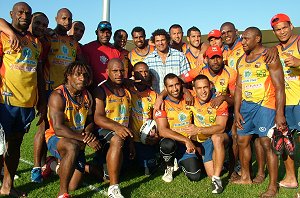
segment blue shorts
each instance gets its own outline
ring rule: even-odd
[[[287,123],[290,129],[295,129],[300,130],[300,105],[286,105],[285,108],[285,115]]]
[[[13,136],[16,134],[24,134],[29,131],[30,123],[34,120],[35,116],[35,109],[32,107],[29,108],[12,106],[7,104],[0,104],[0,122],[2,125],[6,136],[8,137]]]
[[[61,157],[58,152],[57,149],[57,144],[60,139],[55,135],[48,140],[48,141],[47,145],[48,149],[53,156],[59,159],[61,159]],[[78,170],[82,173],[86,172],[85,171],[85,166],[86,162],[84,150],[81,150],[78,155],[77,159],[76,168]]]
[[[201,143],[197,142],[193,142],[195,146],[200,148],[201,150],[201,154],[203,162],[204,163],[212,160],[213,150],[214,150],[212,141],[210,138],[205,141]],[[193,155],[190,153],[186,153],[186,146],[180,143],[177,145],[179,146],[178,150],[178,154],[177,156],[179,160],[180,161],[191,157],[195,157],[196,156],[195,154]]]
[[[269,130],[270,129],[275,126],[275,115],[276,113],[274,109],[270,109],[262,106],[261,105],[256,103],[243,101],[241,105],[240,112],[244,119],[245,123],[242,123],[244,129],[243,130],[237,129],[237,134],[241,136],[244,136],[256,134],[260,137],[266,137]]]

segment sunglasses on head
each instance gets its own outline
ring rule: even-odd
[[[98,29],[101,29],[99,30],[103,29],[107,29],[111,30],[112,28],[111,24],[107,23],[101,23],[98,25]]]

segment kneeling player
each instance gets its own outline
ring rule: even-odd
[[[92,98],[86,88],[91,82],[91,72],[89,66],[79,62],[73,62],[68,66],[64,76],[65,76],[65,83],[54,90],[49,99],[49,121],[50,127],[45,134],[47,145],[49,150],[52,155],[61,160],[58,172],[60,179],[60,185],[59,198],[69,197],[68,192],[71,190],[75,190],[83,177],[85,160],[84,149],[86,144],[96,150],[100,150],[100,144],[93,134],[92,109]]]

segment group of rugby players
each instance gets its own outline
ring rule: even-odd
[[[163,29],[158,29],[153,32],[150,40],[146,40],[145,30],[141,27],[134,27],[131,34],[135,48],[129,51],[125,49],[128,36],[126,30],[120,29],[113,34],[114,44],[109,43],[112,33],[112,25],[106,21],[101,21],[96,30],[97,40],[84,45],[78,43],[85,31],[84,23],[78,21],[72,22],[72,13],[66,8],[59,9],[55,18],[57,25],[54,29],[48,28],[49,20],[43,12],[32,13],[31,7],[25,2],[19,2],[14,5],[10,13],[12,20],[11,24],[0,18],[0,72],[1,76],[0,123],[5,137],[3,157],[4,175],[0,194],[16,197],[27,197],[25,193],[14,188],[14,179],[20,158],[20,148],[23,138],[35,116],[35,110],[39,116],[38,129],[34,141],[34,166],[31,172],[31,181],[40,183],[53,172],[59,174],[60,182],[59,198],[70,198],[69,191],[77,189],[86,172],[109,180],[108,197],[123,197],[119,185],[120,174],[122,167],[129,167],[133,158],[147,175],[152,174],[161,164],[166,168],[161,180],[171,183],[175,171],[182,170],[189,180],[198,181],[204,172],[211,178],[212,193],[218,194],[223,192],[221,176],[224,169],[229,170],[230,184],[261,184],[265,179],[265,165],[267,165],[269,180],[268,188],[260,197],[275,197],[278,191],[278,186],[284,188],[298,188],[293,155],[295,150],[294,133],[300,130],[300,106],[299,102],[300,84],[300,37],[293,33],[293,26],[289,17],[284,14],[278,14],[271,18],[271,26],[280,44],[268,49],[262,45],[262,32],[256,27],[248,27],[240,36],[233,23],[226,22],[221,25],[220,30],[212,30],[208,35],[208,42],[201,41],[201,31],[193,26],[187,30],[187,43],[183,42],[183,31],[181,26],[177,24],[172,25],[168,32]],[[285,163],[286,177],[278,183],[278,158],[281,154]],[[251,168],[252,144],[259,169],[253,179]],[[95,152],[93,162],[88,164],[85,159],[85,146],[91,147]],[[141,136],[147,124],[154,122],[153,127],[145,137]],[[52,155],[46,158],[47,148]]]

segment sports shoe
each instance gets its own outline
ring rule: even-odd
[[[287,133],[283,135],[284,145],[285,150],[287,155],[294,155],[295,147],[295,142],[292,134],[291,131],[287,131]]]
[[[31,172],[31,181],[37,183],[42,183],[43,179],[42,175],[42,171],[40,167],[34,167]]]
[[[271,140],[271,146],[273,150],[276,155],[282,155],[284,147],[284,141],[283,136],[281,131],[280,131],[275,127],[272,129],[274,130]]]
[[[211,188],[212,186],[212,193],[214,194],[218,194],[222,193],[223,189],[222,182],[220,178],[218,177],[213,176],[212,179]]]
[[[124,198],[124,196],[122,195],[118,184],[114,184],[116,185],[109,186],[108,191],[108,197],[111,198]]]
[[[178,161],[177,163],[177,158],[174,158],[174,162],[173,171],[175,172],[179,170]]]
[[[51,175],[52,171],[50,166],[53,161],[56,161],[56,158],[52,156],[48,156],[46,159],[46,162],[45,167],[41,174],[42,174],[43,179],[46,179]]]
[[[167,166],[167,169],[166,167],[165,172],[163,176],[162,175],[162,180],[166,182],[171,182],[173,180],[173,176],[174,168],[171,166]]]
[[[58,198],[70,198],[71,197],[68,193],[64,193],[63,195],[58,196]]]

